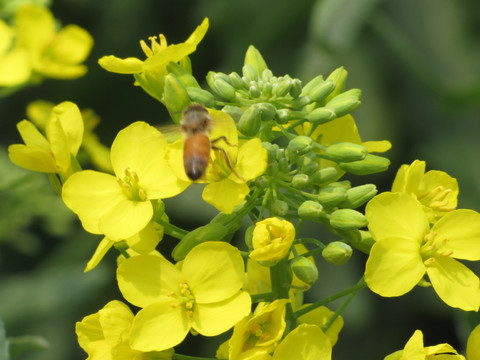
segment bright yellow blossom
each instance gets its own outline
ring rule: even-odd
[[[403,350],[400,350],[385,357],[384,360],[424,360],[440,358],[443,360],[465,360],[465,358],[456,351],[453,347],[446,343],[433,346],[424,347],[423,334],[420,330],[416,330],[405,346]]]
[[[16,36],[16,42],[14,48],[24,49],[27,53],[34,74],[46,77],[62,79],[72,79],[77,78],[85,74],[87,70],[85,65],[81,64],[89,54],[93,44],[93,39],[87,31],[75,25],[68,25],[62,28],[57,33],[57,25],[53,16],[47,8],[32,4],[21,6],[15,15],[13,28]]]
[[[480,360],[480,325],[477,325],[472,332],[471,332],[467,342],[466,351],[466,356],[467,360]]]
[[[405,192],[415,197],[423,206],[431,222],[433,222],[440,217],[457,207],[457,198],[459,191],[457,180],[446,173],[442,171],[432,170],[425,173],[426,162],[415,160],[411,165],[402,165],[398,171],[392,186],[392,192]]]
[[[116,300],[108,303],[100,310],[97,313],[84,317],[81,322],[76,322],[76,331],[79,344],[85,351],[89,355],[88,360],[121,360],[125,359],[134,360],[168,360],[172,359],[173,349],[169,349],[161,352],[141,352],[130,348],[129,343],[129,335],[134,317],[128,306],[121,302]]]
[[[140,232],[151,221],[154,211],[151,200],[166,198],[176,195],[184,190],[188,184],[179,180],[172,174],[164,157],[166,145],[166,141],[160,132],[153,127],[143,122],[137,122],[132,124],[118,133],[112,145],[111,152],[111,161],[115,176],[91,170],[85,170],[74,174],[64,183],[62,197],[67,206],[78,215],[84,228],[89,232],[97,234],[103,234],[112,240],[126,239]]]
[[[332,346],[328,338],[318,326],[307,324],[301,324],[287,335],[277,347],[274,352],[271,360],[331,360]]]
[[[135,316],[130,334],[131,348],[141,351],[161,351],[177,345],[182,341],[191,329],[205,336],[216,336],[228,330],[244,317],[250,313],[251,299],[247,292],[241,290],[244,279],[244,263],[238,249],[225,242],[205,242],[194,247],[183,260],[180,269],[162,257],[147,255],[135,256],[122,261],[117,270],[117,280],[124,298],[134,305],[142,308]]]
[[[254,228],[252,242],[253,248],[249,256],[252,260],[266,262],[270,264],[274,264],[288,255],[293,242],[295,238],[295,228],[291,222],[273,217],[262,220],[257,223]]]
[[[366,216],[369,222],[369,230],[375,241],[366,264],[365,280],[370,289],[379,295],[389,297],[403,295],[412,289],[427,274],[432,285],[440,298],[448,305],[468,311],[478,311],[480,304],[480,280],[471,270],[455,259],[470,260],[480,260],[480,214],[472,210],[453,210],[442,217],[430,228],[428,219],[421,204],[411,196],[405,193],[383,193],[371,199],[366,208]]]
[[[64,180],[73,173],[72,162],[72,156],[76,156],[82,142],[84,129],[82,117],[78,108],[74,103],[68,102],[63,102],[53,108],[46,122],[45,127],[46,137],[44,137],[31,121],[23,120],[17,124],[18,130],[25,144],[17,144],[9,146],[9,156],[11,161],[16,164],[29,170],[48,173],[58,173]]]
[[[13,48],[14,38],[15,34],[13,29],[7,25],[4,21],[0,19],[0,86],[10,87],[19,85],[28,81],[32,71],[26,50],[18,48]]]
[[[140,41],[141,47],[148,59],[144,61],[134,57],[130,57],[123,59],[111,55],[100,58],[98,62],[105,69],[111,72],[123,74],[133,74],[136,80],[135,84],[140,86],[151,96],[162,102],[164,76],[168,73],[166,67],[171,62],[179,62],[187,56],[195,51],[197,46],[203,38],[209,26],[208,18],[205,18],[188,39],[184,43],[169,45],[167,47],[167,40],[163,34],[159,34],[159,43],[156,37],[150,37],[151,47],[148,47],[144,40]]]
[[[214,127],[210,135],[211,140],[219,139],[215,143],[215,147],[221,148],[225,151],[211,151],[209,164],[203,177],[195,182],[200,183],[207,183],[202,194],[203,200],[225,213],[231,213],[237,205],[243,201],[250,191],[247,182],[263,174],[267,165],[267,153],[258,138],[247,141],[239,145],[237,131],[234,120],[224,112],[212,109],[208,110],[214,122]],[[183,162],[183,138],[169,145],[169,163],[176,176],[184,181],[192,182],[185,173]],[[234,170],[234,172],[228,165],[225,155],[226,154]]]
[[[239,360],[248,359],[272,352],[275,347],[282,338],[284,332],[286,327],[285,316],[285,307],[288,302],[288,299],[278,299],[270,303],[259,303],[256,308],[254,314],[243,319],[235,325],[233,333],[229,341],[229,360]]]
[[[299,323],[302,323],[316,325],[321,328],[325,325],[334,314],[334,312],[324,306],[321,306],[303,315],[298,318]],[[338,339],[338,335],[343,327],[344,321],[342,317],[339,315],[326,331],[325,334],[328,338],[330,342],[332,347],[335,345]],[[308,304],[303,305],[308,307]]]

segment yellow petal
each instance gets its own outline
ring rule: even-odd
[[[32,70],[28,54],[24,49],[14,49],[8,53],[1,56],[0,67],[0,86],[14,86],[22,84],[28,81],[31,75]]]
[[[323,305],[299,317],[299,322],[302,323],[313,324],[319,326],[320,328],[325,325],[334,314],[335,313]],[[328,337],[333,348],[336,343],[338,339],[338,335],[344,324],[343,318],[340,315],[330,326],[325,333]]]
[[[31,51],[33,56],[40,56],[39,52],[51,41],[55,34],[55,19],[49,10],[45,7],[32,4],[28,4],[19,8],[15,15],[14,26],[17,33],[17,46],[26,48]]]
[[[50,173],[56,173],[57,169],[52,155],[50,151],[42,148],[29,146],[20,144],[17,144],[8,146],[9,157],[12,162],[17,165],[30,170],[39,172]]]
[[[106,340],[112,348],[118,345],[128,338],[129,333],[134,317],[132,312],[127,305],[119,301],[114,300],[105,305],[99,312],[99,320]]]
[[[437,257],[429,259],[425,262],[427,273],[434,289],[442,300],[448,305],[452,307],[459,308],[465,311],[478,311],[480,304],[480,280],[473,272],[464,265],[454,259],[447,257]]]
[[[436,237],[446,240],[441,250],[452,251],[451,257],[459,259],[470,260],[475,261],[480,259],[480,214],[472,210],[466,209],[459,209],[448,213],[436,222],[432,229],[437,233]]]
[[[184,306],[172,306],[172,301],[168,302],[162,302],[153,304],[141,310],[136,314],[130,334],[130,344],[133,349],[144,352],[165,350],[175,346],[182,342],[190,329],[190,324],[185,314]]]
[[[59,156],[58,151],[67,152],[70,159],[70,154],[76,155],[82,143],[84,130],[84,123],[79,109],[77,105],[71,102],[66,101],[59,104],[52,109],[51,113],[46,125],[46,132],[56,158]],[[55,151],[55,147],[57,141],[65,143],[66,148]]]
[[[227,214],[232,213],[235,207],[242,202],[250,191],[249,187],[245,183],[239,184],[228,178],[220,181],[211,183],[206,186],[202,194],[203,200],[212,205],[219,210]]]
[[[365,280],[369,288],[374,292],[382,296],[387,297],[399,296],[404,294],[411,290],[420,280],[426,271],[420,256],[420,246],[417,242],[402,238],[386,238],[381,241],[375,243],[372,248],[366,264],[365,276]]]
[[[131,249],[140,254],[147,254],[154,250],[156,246],[157,246],[161,239],[159,235],[151,222],[150,222],[138,233],[133,236],[126,239],[127,244]]]
[[[171,291],[178,291],[180,283],[184,281],[180,271],[172,264],[162,257],[154,255],[137,255],[124,260],[118,267],[117,272],[117,279],[120,290],[127,301],[136,306],[143,307],[159,302],[170,301],[174,301],[174,298],[168,296]]]
[[[24,120],[17,123],[17,128],[25,144],[34,147],[38,147],[43,149],[50,150],[50,145],[48,141],[40,132],[31,121]]]
[[[93,39],[87,31],[76,25],[67,25],[58,32],[56,36],[51,50],[55,56],[56,60],[66,64],[75,64],[83,62],[87,57],[93,45]]]
[[[426,355],[424,349],[423,334],[420,330],[416,330],[412,336],[408,341],[405,346],[403,353],[403,355],[401,359],[424,360],[426,359]]]
[[[240,291],[230,298],[219,302],[203,304],[195,303],[194,308],[194,315],[192,321],[192,327],[201,334],[207,336],[216,336],[230,329],[239,321],[250,313],[251,309],[251,297],[246,291]]]
[[[424,161],[416,160],[410,165],[402,165],[398,171],[393,183],[392,188],[392,192],[405,192],[409,194],[416,194],[422,180],[425,172],[426,164]]]
[[[386,140],[381,140],[383,141],[370,141],[362,142],[362,145],[367,149],[369,153],[377,152],[378,153],[382,153],[388,151],[391,147],[392,146],[390,142]]]
[[[210,241],[195,246],[187,255],[183,263],[182,272],[187,280],[191,290],[195,297],[196,303],[208,303],[221,301],[232,296],[238,292],[242,286],[244,281],[244,264],[243,259],[238,249],[227,243],[218,241]],[[205,259],[215,259],[215,262],[205,262]]]
[[[185,42],[188,43],[194,44],[195,46],[198,45],[205,35],[208,29],[209,25],[209,20],[208,18],[204,18],[204,19],[200,25],[199,25]]]
[[[111,55],[108,56],[104,56],[98,60],[99,65],[106,70],[111,72],[123,74],[132,74],[139,73],[143,71],[143,61],[137,58],[131,57],[125,59],[121,59]]]
[[[263,147],[260,139],[256,138],[243,144],[239,150],[238,155],[237,161],[235,165],[235,170],[247,181],[254,179],[264,173],[266,169],[267,163],[267,152]],[[239,178],[235,176],[235,180]]]
[[[108,251],[113,245],[115,242],[111,240],[106,237],[104,237],[100,242],[94,254],[90,260],[89,260],[85,269],[84,272],[87,272],[95,268],[103,258]]]
[[[301,358],[303,360],[330,360],[331,358],[332,348],[328,338],[319,327],[315,325],[302,324],[289,333],[277,347],[273,355],[273,360],[289,360]]]
[[[374,197],[366,206],[365,214],[369,223],[368,227],[373,237],[377,242],[389,237],[412,239],[420,243],[429,230],[428,220],[423,211],[421,204],[411,196],[405,193],[392,193],[386,192]]]
[[[466,351],[466,356],[468,360],[480,360],[480,325],[479,325],[471,332],[467,342]]]

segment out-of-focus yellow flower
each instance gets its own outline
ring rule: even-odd
[[[465,358],[456,351],[453,347],[446,343],[433,346],[424,347],[423,334],[420,330],[416,330],[405,346],[403,350],[400,350],[385,357],[384,360],[424,360],[436,358],[447,360],[465,360]],[[468,360],[472,360],[469,357]]]
[[[404,192],[413,196],[424,206],[424,210],[432,223],[450,211],[454,210],[457,206],[457,198],[459,191],[457,180],[446,173],[442,171],[432,170],[425,173],[426,162],[415,160],[412,164],[408,165],[405,164],[401,166],[397,173],[392,186],[392,192]]]
[[[244,280],[244,263],[238,249],[225,242],[205,242],[193,248],[178,267],[161,257],[146,255],[135,256],[122,261],[117,270],[117,280],[124,298],[134,305],[142,308],[135,316],[130,335],[132,348],[142,351],[161,351],[177,345],[182,341],[191,329],[205,336],[215,336],[225,332],[250,313],[251,299],[247,292],[241,290]]]
[[[17,124],[17,128],[25,144],[18,144],[10,145],[8,149],[10,160],[14,163],[29,170],[47,173],[57,173],[64,179],[68,178],[74,171],[72,167],[72,157],[76,156],[82,142],[84,129],[82,117],[78,108],[74,103],[68,102],[64,102],[52,108],[45,125],[45,129],[46,137],[42,135],[32,122],[24,120]]]
[[[266,262],[270,264],[274,264],[288,255],[293,242],[295,238],[295,228],[291,222],[274,217],[263,220],[257,223],[253,231],[252,245],[254,249],[251,251],[249,256],[252,260]]]
[[[480,325],[477,325],[472,332],[471,332],[467,342],[466,352],[466,356],[467,360],[480,360]]]
[[[212,109],[208,110],[215,124],[210,135],[211,140],[220,139],[215,142],[215,147],[221,148],[225,151],[211,151],[209,164],[203,177],[195,182],[200,183],[207,183],[203,192],[202,196],[205,201],[225,213],[231,213],[237,205],[241,203],[250,191],[249,186],[245,183],[265,173],[267,163],[267,153],[258,138],[244,142],[239,145],[237,131],[234,120],[224,112]],[[180,180],[192,182],[185,173],[183,162],[183,138],[169,145],[169,163],[173,171]],[[225,154],[234,170],[229,168]],[[221,138],[225,137],[226,141]]]
[[[146,360],[152,359],[161,360],[171,360],[174,352],[172,348],[159,352],[146,352],[146,353],[131,349],[129,345],[129,335],[134,316],[128,306],[121,302],[114,300],[105,305],[103,308],[96,313],[85,317],[81,321],[76,323],[76,332],[79,344],[89,356],[88,360],[116,360],[123,359]]]
[[[298,320],[301,323],[317,325],[318,327],[322,328],[335,313],[323,305],[299,317]],[[335,345],[338,339],[338,335],[343,327],[344,321],[342,317],[338,316],[325,333],[329,339],[332,347]],[[308,304],[303,305],[308,307]]]
[[[31,67],[26,50],[19,48],[13,48],[14,38],[15,34],[13,29],[7,25],[4,21],[0,19],[0,86],[10,87],[19,85],[26,82],[30,78],[31,72]]]
[[[140,86],[151,96],[162,102],[164,82],[164,77],[168,72],[166,67],[171,62],[179,62],[187,56],[195,51],[197,46],[203,38],[209,26],[208,18],[205,18],[188,39],[184,43],[167,45],[167,40],[163,34],[159,34],[159,43],[155,36],[150,37],[151,44],[150,48],[142,39],[140,42],[142,49],[147,57],[144,61],[134,57],[130,57],[123,59],[110,55],[100,58],[98,62],[105,70],[116,73],[134,75],[136,81],[135,84]]]

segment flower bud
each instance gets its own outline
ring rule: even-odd
[[[301,96],[309,96],[312,90],[316,87],[320,85],[325,81],[322,75],[319,75],[309,81],[303,88],[301,94]]]
[[[261,96],[262,94],[260,88],[256,85],[251,85],[249,89],[249,93],[250,97],[255,98],[257,98]]]
[[[329,101],[344,91],[345,85],[347,77],[347,72],[342,66],[334,70],[327,78],[327,80],[331,80],[335,83],[335,88],[333,92],[325,99],[325,103]]]
[[[287,95],[292,87],[292,81],[289,79],[285,79],[285,80],[278,82],[274,84],[272,90],[273,94],[277,97],[283,97]]]
[[[288,205],[285,201],[276,199],[272,205],[272,211],[273,215],[281,217],[283,217],[287,214],[288,210]]]
[[[306,96],[301,96],[291,101],[291,107],[294,109],[302,109],[307,105],[311,103],[312,103],[312,99],[310,97]]]
[[[199,244],[208,241],[220,241],[225,238],[228,234],[228,228],[225,226],[218,223],[211,223],[200,227],[186,234],[175,247],[172,252],[172,256],[175,261],[179,261],[185,258],[189,251]]]
[[[253,238],[253,231],[255,227],[255,225],[250,225],[245,231],[245,243],[247,247],[249,250],[253,250],[252,240]]]
[[[304,218],[315,218],[319,217],[322,213],[323,209],[323,206],[319,203],[315,201],[309,200],[307,200],[302,203],[298,208],[298,213],[299,217]]]
[[[277,160],[279,150],[279,146],[277,144],[273,144],[268,142],[263,142],[262,145],[267,152],[268,157],[268,161],[269,163],[274,161]]]
[[[325,207],[330,208],[338,205],[342,201],[344,200],[346,191],[347,189],[343,186],[339,186],[339,183],[333,183],[321,188],[317,196],[318,201]]]
[[[275,106],[269,103],[258,103],[256,104],[260,111],[261,119],[263,121],[271,120],[275,117],[276,113],[276,109]]]
[[[252,65],[248,64],[245,64],[242,68],[242,70],[243,76],[247,78],[248,80],[253,81],[257,80],[258,76],[255,69]]]
[[[280,109],[276,111],[276,115],[280,124],[284,124],[288,122],[290,120],[291,116],[291,111],[288,109]]]
[[[241,108],[236,106],[228,105],[227,105],[223,107],[223,109],[221,110],[230,115],[237,124],[243,114],[243,112]]]
[[[257,77],[262,75],[265,69],[267,69],[267,65],[264,59],[258,50],[252,45],[250,45],[247,50],[245,57],[244,64],[250,66],[256,74],[256,75],[258,75],[253,78],[248,75],[247,75],[244,70],[244,75],[251,78],[252,80],[257,78]]]
[[[164,77],[164,94],[165,104],[170,115],[175,123],[180,123],[182,115],[182,112],[191,102],[190,98],[185,88],[177,78],[173,74],[169,74]]]
[[[336,118],[336,113],[332,110],[328,108],[322,107],[315,109],[306,116],[306,119],[310,122],[314,124],[322,124],[332,120]]]
[[[258,132],[260,128],[261,123],[260,112],[259,108],[255,105],[252,105],[244,111],[238,122],[237,127],[239,131],[243,134],[247,136],[255,136]]]
[[[335,83],[331,80],[326,80],[316,86],[309,91],[308,95],[313,101],[318,102],[323,102],[332,91],[334,91],[335,87]]]
[[[292,86],[289,92],[291,96],[295,99],[299,97],[301,93],[302,89],[302,85],[301,80],[297,79],[293,79],[292,82]]]
[[[358,250],[362,251],[363,253],[368,254],[370,253],[371,248],[375,242],[369,231],[365,231],[361,230],[359,232],[361,236],[359,237],[361,238],[355,241],[351,241],[351,245]]]
[[[258,188],[262,189],[266,189],[269,187],[270,183],[268,179],[264,176],[261,176],[255,179],[255,184]]]
[[[336,116],[339,117],[343,116],[351,112],[359,106],[361,102],[360,101],[361,90],[357,89],[352,89],[335,97],[326,104],[325,106],[335,112]]]
[[[325,152],[329,159],[338,163],[343,162],[349,162],[361,160],[365,158],[368,153],[367,149],[363,145],[347,142],[337,142],[339,143],[334,143],[327,147]]]
[[[313,141],[310,137],[304,136],[297,136],[291,140],[290,141],[287,147],[287,150],[292,153],[296,155],[301,155],[311,151],[312,147],[312,143]]]
[[[305,174],[310,175],[314,173],[318,170],[319,165],[314,154],[311,154],[314,156],[309,156],[310,152],[304,155],[306,156],[302,156],[299,161],[299,165],[301,173]]]
[[[365,215],[355,210],[349,209],[340,209],[333,212],[330,217],[329,221],[331,226],[337,229],[345,230],[349,230],[358,229],[367,226],[368,222]]]
[[[384,157],[379,156],[371,154],[367,154],[364,159],[356,161],[348,162],[341,162],[339,165],[341,169],[347,172],[357,175],[365,175],[372,174],[380,172],[387,170],[390,164],[390,160]]]
[[[213,107],[215,103],[215,99],[213,94],[212,94],[208,91],[200,88],[194,87],[187,87],[186,90],[192,102],[196,102],[204,105],[209,108]]]
[[[226,80],[222,77],[217,76],[218,74],[215,77],[215,78],[213,82],[214,86],[214,92],[216,89],[216,93],[220,96],[228,100],[232,100],[236,98],[235,92],[235,88]]]
[[[316,185],[324,185],[336,180],[340,177],[340,171],[335,167],[329,167],[318,170],[311,177],[311,181]]]
[[[245,88],[245,84],[239,74],[235,72],[233,72],[228,75],[230,82],[235,89],[240,90],[238,89],[243,89]]]
[[[302,189],[306,187],[309,183],[309,176],[305,174],[297,174],[295,175],[294,175],[291,182],[292,186],[293,187],[297,189]]]
[[[308,285],[313,285],[318,279],[318,270],[314,262],[308,258],[303,256],[299,256],[294,258],[290,261],[290,266],[294,275],[296,275],[298,279],[302,281]]]
[[[271,82],[272,78],[274,78],[272,71],[270,69],[266,68],[267,69],[264,69],[261,75],[262,80],[266,82]]]
[[[346,196],[344,200],[340,204],[341,207],[346,208],[350,208],[354,209],[362,205],[372,198],[377,192],[377,187],[373,184],[367,184],[358,186],[351,188],[346,191]]]
[[[335,265],[343,265],[349,260],[352,255],[352,248],[347,244],[343,242],[339,241],[335,241],[330,243],[324,248],[322,252],[322,256],[326,261]]]

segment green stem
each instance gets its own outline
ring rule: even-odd
[[[325,333],[335,321],[343,312],[345,309],[361,288],[358,288],[357,290],[348,295],[348,296],[338,309],[335,312],[322,327],[322,329]],[[362,277],[361,282],[365,283]]]
[[[273,292],[269,292],[267,293],[263,293],[251,295],[252,303],[265,302],[271,302],[275,300],[277,294]]]
[[[290,273],[290,269],[286,268],[290,266],[287,258],[284,258],[275,265],[270,268],[270,275],[272,287],[272,292],[276,295],[276,299],[288,299],[291,280],[288,276]],[[297,318],[294,313],[292,309],[290,304],[287,304],[287,309],[285,317],[286,325],[286,332],[294,329],[297,323]]]
[[[188,235],[188,231],[187,231],[167,222],[161,219],[156,219],[155,222],[164,227],[164,232],[169,235],[178,239],[182,239],[187,233]]]
[[[360,290],[367,286],[362,276],[362,279],[354,286],[331,296],[311,304],[301,309],[296,311],[294,314],[297,318],[319,307],[350,294],[356,294]]]

